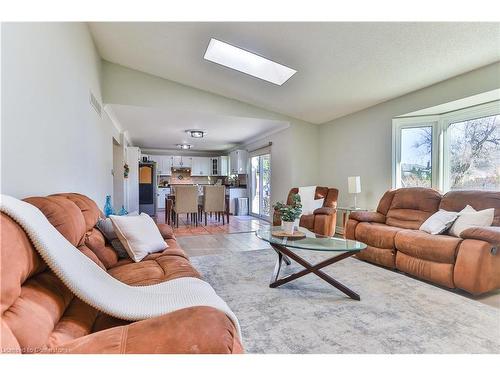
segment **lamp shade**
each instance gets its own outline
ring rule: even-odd
[[[351,176],[353,177],[348,177],[348,192],[351,194],[356,194],[361,192],[361,187],[360,176]]]

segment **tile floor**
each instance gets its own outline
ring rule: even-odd
[[[236,233],[255,232],[257,229],[269,227],[269,223],[263,220],[250,216],[230,216],[229,225],[228,223],[222,224],[222,219],[220,222],[216,220],[215,215],[207,218],[207,226],[204,225],[204,221],[195,226],[194,224],[187,220],[186,215],[180,215],[179,228],[175,227],[174,230],[176,237],[191,236],[222,234],[231,234]],[[159,211],[156,218],[157,222],[161,223],[165,223],[165,215],[164,211]]]

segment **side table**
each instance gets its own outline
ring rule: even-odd
[[[342,221],[342,226],[343,236],[345,239],[345,232],[347,221],[351,212],[364,211],[369,211],[369,209],[357,207],[351,207],[353,206],[349,207],[336,207],[337,211],[341,211],[343,212]]]

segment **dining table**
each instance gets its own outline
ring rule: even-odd
[[[165,196],[165,222],[169,225],[173,224],[174,218],[174,213],[173,209],[175,202],[175,191]],[[230,216],[229,207],[229,192],[226,188],[225,201],[225,210],[224,214],[226,217],[228,224],[229,222],[229,214]],[[198,217],[201,222],[201,214],[203,210],[203,195],[204,195],[202,191],[200,191],[198,197]]]

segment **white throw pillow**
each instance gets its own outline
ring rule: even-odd
[[[319,208],[323,207],[324,201],[326,199],[322,198],[320,199],[315,199],[313,203],[313,211]]]
[[[314,200],[316,190],[316,186],[307,186],[305,187],[299,187],[298,190],[298,195],[300,195],[302,207],[302,215],[309,215],[313,213],[315,205],[314,206],[315,198]]]
[[[457,218],[459,214],[458,212],[454,212],[443,210],[439,210],[439,211],[430,216],[421,226],[419,229],[422,231],[432,234],[440,234],[444,232],[451,227]]]
[[[491,226],[493,222],[494,216],[494,208],[484,209],[486,210],[477,211],[473,208],[471,206],[467,205],[463,210],[459,212],[458,217],[450,229],[449,234],[456,237],[460,237],[460,234],[462,231],[471,227]]]
[[[118,238],[125,248],[131,259],[138,262],[145,258],[148,254],[165,250],[168,246],[162,237],[160,232],[157,226],[151,217],[144,212],[137,216],[123,216],[109,215]]]

